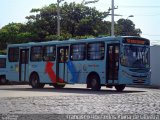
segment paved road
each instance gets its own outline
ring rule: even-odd
[[[116,115],[123,114],[160,114],[160,89],[134,88],[128,87],[122,92],[118,92],[114,89],[110,89],[104,88],[100,91],[92,91],[85,88],[85,85],[69,85],[65,87],[67,88],[61,89],[55,89],[50,86],[47,86],[43,89],[36,89],[38,90],[33,89],[29,86],[25,85],[18,85],[20,86],[14,85],[16,86],[0,86],[0,113],[3,114],[59,114],[118,114]]]
[[[109,94],[121,94],[114,89],[116,88],[110,88],[102,87],[101,91],[93,91],[89,89],[86,88],[86,85],[82,85],[78,84],[76,85],[66,85],[65,88],[61,89],[56,89],[51,86],[47,86],[46,84],[45,88],[41,89],[32,89],[31,86],[27,85],[8,85],[0,86],[0,98],[7,97],[27,97],[44,96],[60,96],[65,95],[63,96],[74,95],[91,95],[89,94],[95,95],[100,94],[104,95]],[[137,88],[126,87],[123,93],[133,93],[146,92],[149,90],[145,89],[141,89]]]

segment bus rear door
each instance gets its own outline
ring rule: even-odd
[[[67,67],[67,63],[69,58],[69,47],[68,46],[64,46],[62,47],[57,47],[57,64],[56,68],[57,66],[56,71],[56,77],[57,75],[56,81],[59,82],[63,80],[67,82],[67,75],[68,77],[67,73],[68,75],[67,69],[68,71]]]
[[[20,56],[19,69],[19,81],[26,81],[27,80],[28,72],[29,67],[28,66],[29,50],[29,49],[20,49]]]
[[[107,73],[106,71],[107,81],[105,82],[113,84],[118,83],[118,77],[119,63],[119,44],[115,43],[117,44],[108,44],[107,47],[107,57],[106,62],[107,60],[106,66],[107,64],[106,68],[108,69],[106,69]]]

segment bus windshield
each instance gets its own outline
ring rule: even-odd
[[[150,66],[150,62],[149,58],[150,60],[149,53],[150,55],[149,48],[150,47],[142,46],[136,46],[128,45],[124,45],[124,47],[121,58],[121,63],[123,66],[135,68],[149,68]]]

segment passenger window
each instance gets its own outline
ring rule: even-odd
[[[84,44],[74,44],[76,45],[71,45],[71,60],[76,61],[80,60],[84,60],[85,58],[86,53],[85,55],[86,52],[86,45]]]
[[[105,45],[102,41],[101,43],[89,43],[87,47],[87,59],[90,60],[103,60],[104,58]]]
[[[9,48],[8,56],[9,60],[9,62],[18,62],[19,60],[19,48],[17,47],[11,47],[13,48]]]
[[[55,61],[56,55],[56,47],[54,46],[45,46],[43,50],[44,50],[43,53],[43,60],[46,61]]]
[[[6,59],[4,58],[0,58],[0,68],[6,68]]]
[[[41,61],[42,59],[42,46],[35,46],[31,48],[31,61]]]

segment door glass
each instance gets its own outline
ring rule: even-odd
[[[59,60],[57,60],[61,63],[67,62],[68,60],[68,49],[66,48],[60,48],[59,51]]]
[[[21,64],[28,64],[28,51],[26,50],[22,50],[21,53]]]
[[[117,80],[118,79],[118,75],[119,61],[119,45],[109,45],[108,48],[108,79],[111,80]]]
[[[113,55],[113,46],[109,46],[109,61],[108,66],[109,64],[108,70],[109,68],[109,72],[108,76],[109,74],[109,79],[112,80],[113,78],[112,79],[113,75],[113,64],[114,66],[113,62],[113,58],[114,60]]]
[[[118,79],[118,75],[119,61],[119,46],[117,46],[119,45],[115,46],[115,52],[114,50],[115,54],[115,64],[114,62],[115,66],[114,64],[115,68],[114,73],[115,71],[114,75],[114,79],[117,80]]]

